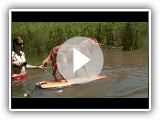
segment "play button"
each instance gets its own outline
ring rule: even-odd
[[[74,65],[73,68],[74,66],[73,71],[74,69],[73,73],[74,72],[80,68],[89,61],[90,61],[90,59],[84,55],[74,48],[73,47],[74,51],[73,49],[74,55],[73,54],[74,59],[73,61]]]
[[[59,72],[64,76],[64,78],[71,82],[78,83],[83,83],[92,81],[93,79],[99,75],[103,67],[103,54],[101,49],[97,43],[91,39],[86,37],[73,37],[62,44],[58,52],[57,57],[57,64]]]

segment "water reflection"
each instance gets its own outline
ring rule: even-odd
[[[110,50],[104,49],[103,52],[105,57],[104,60],[104,66],[115,66],[119,65],[124,67],[127,66],[135,66],[139,65],[148,66],[148,52],[144,51],[140,51],[138,50],[134,51],[130,51],[126,52],[119,50]]]

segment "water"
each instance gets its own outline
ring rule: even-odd
[[[24,97],[24,94],[29,94],[28,98],[120,98],[137,98],[141,97],[144,98],[148,98],[148,87],[149,83],[148,76],[148,52],[146,51],[140,50],[125,52],[120,51],[122,50],[118,50],[114,49],[116,50],[103,50],[104,60],[104,66],[100,74],[101,75],[105,75],[108,77],[107,78],[100,80],[92,81],[88,83],[82,84],[78,84],[66,87],[54,89],[35,89],[35,83],[40,82],[44,80],[48,80],[52,81],[53,80],[53,76],[51,74],[51,63],[48,64],[47,69],[46,67],[47,72],[44,72],[43,69],[27,69],[28,79],[29,80],[23,80],[28,82],[25,82],[20,85],[16,86],[16,84],[12,82],[12,98],[19,97]],[[40,65],[47,55],[47,54],[43,55],[38,55],[33,58],[33,55],[26,57],[28,61],[31,65]],[[59,72],[57,72],[57,77],[60,78]]]

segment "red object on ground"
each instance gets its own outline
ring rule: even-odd
[[[13,81],[22,80],[22,79],[27,77],[27,74],[23,75],[21,75],[13,77],[12,78]]]

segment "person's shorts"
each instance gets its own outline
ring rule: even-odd
[[[16,81],[21,80],[27,77],[27,74],[23,74],[25,75],[20,75],[13,77],[12,78],[13,81]]]

